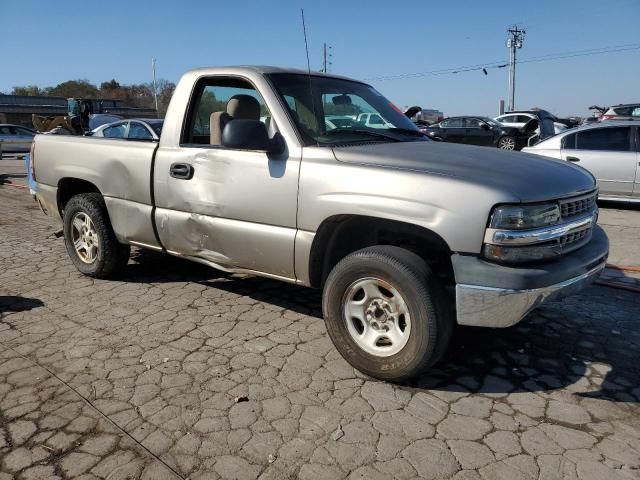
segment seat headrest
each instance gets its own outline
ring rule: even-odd
[[[260,106],[258,100],[254,97],[249,95],[239,94],[230,98],[227,104],[227,113],[235,118],[258,120],[260,119]]]

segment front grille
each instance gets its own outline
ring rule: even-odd
[[[595,207],[597,196],[597,191],[593,191],[588,194],[576,197],[560,200],[561,215],[563,219],[567,219],[592,211]]]
[[[560,238],[559,241],[561,248],[562,254],[575,250],[579,248],[585,244],[591,239],[593,227],[589,227],[580,231],[570,233]]]

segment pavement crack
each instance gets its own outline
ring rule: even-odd
[[[11,346],[4,343],[5,342],[0,342],[1,345],[10,350],[20,357],[42,369],[49,373],[55,379],[72,391],[90,407],[102,418],[110,424],[122,434],[127,437],[153,458],[159,462],[179,479],[185,480],[186,478],[179,473],[171,466],[160,457],[155,454],[139,442],[130,434],[119,426],[99,409],[87,398],[76,389],[60,377],[52,370],[29,357],[24,355]]]

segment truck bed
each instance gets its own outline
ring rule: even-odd
[[[56,195],[57,189],[63,182],[87,182],[93,184],[102,194],[105,200],[112,224],[120,240],[127,241],[133,238],[150,246],[157,246],[151,220],[152,204],[152,191],[151,172],[154,153],[158,144],[153,142],[103,138],[57,135],[36,135],[35,168],[39,192],[44,199],[45,207],[51,211],[58,212]]]

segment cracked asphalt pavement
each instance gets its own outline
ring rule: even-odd
[[[517,326],[502,330],[459,328],[444,362],[411,383],[394,385],[369,379],[352,369],[331,345],[322,322],[319,292],[264,279],[229,275],[175,258],[137,250],[121,279],[105,281],[82,276],[72,266],[61,240],[52,236],[58,225],[39,211],[26,190],[0,185],[0,479],[290,479],[542,479],[640,479],[640,295],[595,285],[580,295],[540,307]],[[640,209],[602,209],[601,221],[612,236],[612,260],[640,265],[637,241],[640,224]]]

